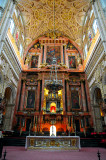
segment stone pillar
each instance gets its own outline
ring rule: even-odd
[[[86,111],[86,101],[85,97],[84,86],[83,81],[81,81],[81,87],[82,97],[83,107],[83,111]]]
[[[7,104],[6,109],[6,113],[4,117],[3,131],[4,130],[11,130],[12,128],[12,124],[14,111],[14,104]]]
[[[21,78],[22,74],[20,74],[19,80],[17,88],[17,92],[16,101],[16,111],[18,108],[19,100],[21,89]]]
[[[23,110],[24,104],[25,91],[25,82],[27,81],[23,80],[23,84],[21,97],[20,110],[21,112]]]
[[[104,120],[105,126],[106,124],[106,114],[105,112]]]
[[[39,105],[40,95],[40,80],[38,80],[37,95],[37,100],[36,107],[36,111],[40,110],[39,109]]]
[[[102,42],[104,47],[105,53],[106,51],[106,35],[105,37],[106,33],[106,22],[105,24],[106,21],[105,16],[104,16],[100,1],[98,0],[96,0],[93,4],[92,6],[96,20],[97,20],[99,30],[101,37]]]
[[[69,113],[70,111],[70,100],[71,102],[70,98],[69,85],[69,81],[66,82],[67,92],[67,109]]]
[[[97,133],[102,132],[102,128],[103,130],[102,126],[102,122],[100,112],[100,106],[96,105],[92,106],[94,107],[94,111],[95,125],[95,130]]]

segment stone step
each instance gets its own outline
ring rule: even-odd
[[[25,137],[4,137],[4,145],[7,146],[25,146]],[[81,147],[100,147],[100,145],[101,139],[99,138],[81,138],[80,143],[81,143]]]

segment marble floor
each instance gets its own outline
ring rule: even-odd
[[[6,160],[98,160],[97,154],[98,150],[99,149],[99,150],[101,154],[101,160],[106,160],[106,149],[104,148],[83,148],[82,147],[80,151],[71,151],[67,150],[69,151],[51,150],[25,150],[25,148],[23,147],[16,147],[10,146],[6,146],[3,148],[3,152],[2,159],[3,159],[4,152],[5,150],[7,151]]]

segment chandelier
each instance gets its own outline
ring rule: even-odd
[[[49,80],[45,80],[45,85],[47,90],[48,89],[49,90],[49,94],[52,93],[55,95],[57,94],[57,92],[63,88],[62,81],[63,80],[58,80],[57,75],[57,68],[58,70],[57,65],[57,61],[55,55],[55,0],[54,0],[53,7],[53,11],[54,15],[53,13],[54,28],[54,37],[53,35],[54,39],[54,55],[52,61],[51,70],[50,75],[50,79]]]

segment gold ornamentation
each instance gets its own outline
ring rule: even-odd
[[[72,146],[76,146],[76,139],[72,139],[71,142]]]
[[[26,44],[28,45],[30,41],[28,40],[31,39],[35,39],[47,32],[49,31],[53,31],[53,1],[51,0],[43,0],[35,1],[33,0],[28,2],[24,0],[18,0],[17,4],[19,8],[23,15],[25,24],[25,31],[27,39],[26,40]],[[55,30],[59,31],[60,32],[64,35],[66,35],[71,39],[76,40],[80,39],[81,35],[81,33],[80,31],[82,27],[83,18],[89,6],[89,4],[90,2],[85,0],[81,1],[80,0],[74,1],[60,0],[56,0],[55,3],[55,26]]]
[[[45,62],[41,64],[40,63],[40,68],[43,68],[47,66],[47,63]]]
[[[30,139],[30,145],[33,146],[34,146],[34,139]]]

